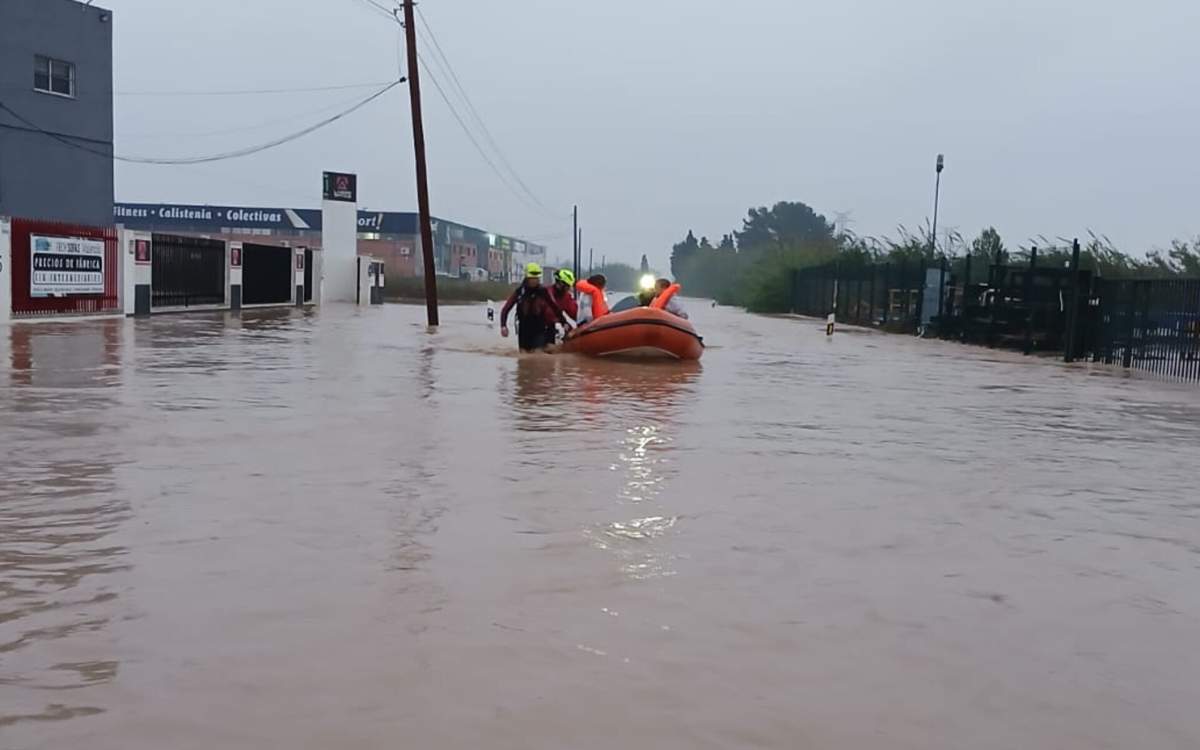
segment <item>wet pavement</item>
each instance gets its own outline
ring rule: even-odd
[[[1138,376],[905,337],[844,330],[827,341],[818,322],[756,317],[690,303],[709,348],[700,366],[622,364],[562,356],[516,356],[473,307],[444,307],[442,331],[426,333],[419,306],[159,317],[151,320],[24,324],[0,331],[0,741],[2,749],[422,748],[1194,748],[1200,745],[1200,390]]]

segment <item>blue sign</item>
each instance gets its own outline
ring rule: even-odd
[[[114,223],[122,224],[131,229],[212,232],[234,229],[245,229],[293,231],[302,230],[321,231],[322,215],[319,209],[306,209],[220,206],[174,204],[115,203],[114,208]],[[384,234],[415,235],[417,231],[417,215],[413,213],[361,211],[357,212],[359,232],[372,232]]]

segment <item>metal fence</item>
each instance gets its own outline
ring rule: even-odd
[[[12,315],[17,318],[22,318],[64,315],[110,314],[121,310],[119,256],[116,232],[114,228],[96,227],[14,218],[12,225]],[[96,240],[104,242],[102,269],[103,292],[84,294],[66,293],[55,296],[35,294],[33,290],[33,252],[30,239],[36,236]]]
[[[1096,343],[1091,353],[1094,360],[1149,372],[1163,377],[1200,382],[1200,279],[1180,280],[1121,280],[1100,282],[1097,287],[1099,306]]]
[[[226,275],[226,249],[223,241],[155,233],[152,237],[152,307],[184,307],[200,305],[219,305],[225,303]]]
[[[901,332],[916,332],[921,317],[924,265],[899,263],[846,266],[835,264],[798,270],[793,273],[791,292],[793,312],[822,318],[833,312],[839,321]]]
[[[1097,278],[1081,267],[1077,242],[1068,266],[1040,265],[1036,248],[1026,262],[1010,265],[997,258],[990,265],[966,258],[933,263],[829,265],[798,270],[792,274],[792,312],[823,318],[833,312],[839,322],[938,337],[968,343],[1033,352],[1059,352],[1067,362],[1084,359],[1146,371],[1162,377],[1200,382],[1200,279],[1110,280]]]

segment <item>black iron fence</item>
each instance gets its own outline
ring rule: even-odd
[[[921,315],[923,282],[926,273],[924,265],[898,263],[845,266],[838,264],[802,269],[795,272],[792,281],[793,312],[823,318],[832,312],[839,321],[860,325],[878,327],[900,332],[916,332]]]
[[[1103,281],[1098,284],[1099,309],[1096,344],[1091,353],[1094,360],[1150,372],[1165,377],[1187,380],[1200,380],[1200,279],[1180,280],[1129,280]]]
[[[199,305],[217,305],[225,303],[226,275],[226,247],[223,241],[155,233],[152,237],[152,262],[151,303],[153,307],[183,307]]]
[[[1067,266],[1040,265],[1036,248],[1026,262],[1010,266],[997,257],[992,264],[974,262],[970,257],[933,263],[829,265],[798,270],[792,276],[792,311],[823,318],[832,313],[839,322],[944,338],[974,344],[1036,352],[1060,352],[1066,361],[1085,359],[1142,370],[1170,378],[1200,382],[1200,279],[1120,280],[1099,279],[1080,267],[1078,243]]]

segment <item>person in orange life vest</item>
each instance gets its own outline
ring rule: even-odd
[[[585,280],[576,281],[576,289],[588,295],[591,303],[591,313],[587,323],[609,313],[605,291],[607,280],[603,274],[596,274]],[[586,321],[580,320],[581,324]]]
[[[690,317],[675,298],[681,287],[678,283],[673,283],[664,278],[658,278],[655,285],[656,293],[650,304],[651,308],[662,309],[686,320]]]

